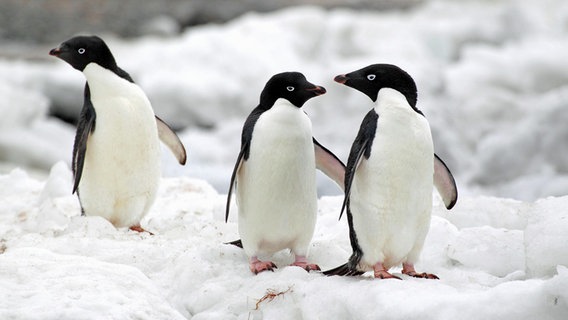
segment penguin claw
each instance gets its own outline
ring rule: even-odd
[[[427,273],[419,273],[415,271],[414,266],[413,264],[407,263],[403,263],[403,268],[402,273],[409,276],[417,278],[432,279],[440,279],[436,275]]]
[[[256,260],[258,261],[251,262],[250,265],[250,269],[252,273],[257,274],[264,271],[275,271],[273,270],[278,268],[277,267],[273,262],[269,261],[264,261]]]
[[[321,271],[321,269],[317,264],[301,263],[295,262],[290,265],[293,266],[299,267],[307,271],[307,272],[314,271]]]

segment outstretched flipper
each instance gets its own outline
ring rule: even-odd
[[[84,103],[80,115],[74,142],[72,164],[72,169],[74,176],[74,183],[72,193],[76,193],[80,182],[84,165],[88,136],[95,130],[96,114],[95,110],[90,99],[90,91],[88,86],[86,83],[84,91]]]
[[[444,162],[434,153],[434,184],[439,193],[440,194],[445,205],[448,210],[453,208],[457,201],[458,193],[456,184],[452,174]]]
[[[157,125],[159,138],[170,150],[174,155],[178,161],[181,165],[185,165],[187,158],[186,151],[184,146],[175,132],[162,120],[157,116],[155,116]]]
[[[316,167],[330,178],[344,191],[345,167],[342,161],[329,150],[322,145],[313,137],[314,149],[315,151]]]

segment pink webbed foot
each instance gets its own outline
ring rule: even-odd
[[[144,229],[139,225],[137,225],[129,227],[130,230],[142,233],[142,232],[146,232],[150,234],[150,235],[154,235],[153,233],[148,231]]]
[[[387,269],[384,267],[382,263],[378,263],[373,266],[374,273],[374,277],[380,279],[396,279],[400,280],[402,279],[398,277],[389,273]]]
[[[307,271],[321,271],[321,268],[316,264],[312,264],[308,263],[306,257],[304,256],[296,256],[295,261],[290,265],[292,266],[296,266],[302,268]]]
[[[261,261],[256,257],[252,257],[250,263],[250,269],[252,273],[257,274],[264,271],[274,271],[277,267],[273,262],[269,261]]]
[[[417,278],[432,279],[439,279],[439,277],[434,274],[424,273],[419,273],[415,271],[413,264],[408,264],[404,263],[402,273],[409,276]]]

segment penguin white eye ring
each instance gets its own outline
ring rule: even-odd
[[[80,48],[77,50],[80,55],[81,53],[81,55],[85,53],[86,50],[84,48]]]
[[[374,74],[369,74],[368,76],[367,74],[367,78],[369,81],[373,81],[376,77],[376,75]]]
[[[287,86],[287,91],[291,92],[295,90],[296,89],[292,86]]]

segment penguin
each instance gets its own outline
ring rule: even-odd
[[[185,148],[178,137],[166,123],[156,116],[148,99],[140,87],[135,84],[130,75],[118,66],[107,44],[99,36],[75,36],[55,48],[48,53],[63,60],[84,74],[87,79],[84,90],[84,102],[81,110],[74,143],[72,158],[72,168],[74,180],[72,193],[77,193],[83,215],[104,217],[116,227],[128,227],[132,230],[141,232],[146,231],[140,227],[140,221],[149,210],[155,199],[160,176],[160,150],[159,139],[163,141],[174,154],[181,165],[185,164],[187,158]]]
[[[238,210],[238,229],[241,241],[235,241],[236,246],[241,244],[249,258],[250,271],[255,274],[277,268],[273,262],[259,260],[259,255],[269,255],[284,249],[290,249],[295,259],[291,266],[299,266],[307,271],[320,270],[319,265],[309,263],[307,259],[308,250],[315,228],[317,208],[316,177],[316,166],[342,187],[344,183],[345,166],[337,157],[313,138],[311,121],[301,108],[308,99],[327,93],[324,87],[311,84],[301,72],[283,72],[271,77],[261,92],[259,105],[253,109],[244,124],[241,137],[241,146],[231,178],[227,199],[225,221],[228,219],[232,193],[235,187]]]
[[[451,209],[457,201],[457,189],[455,181],[448,167],[434,152],[430,127],[422,111],[417,108],[417,87],[411,76],[399,67],[389,64],[374,64],[350,73],[336,76],[335,81],[364,93],[376,104],[365,116],[351,148],[345,173],[344,185],[345,195],[340,214],[347,212],[350,240],[353,252],[347,263],[334,269],[325,271],[325,275],[357,275],[372,270],[375,278],[401,278],[389,273],[389,269],[402,264],[402,273],[412,277],[438,279],[435,274],[415,272],[415,264],[419,258],[430,224],[432,207],[433,185],[437,188],[447,209]]]

